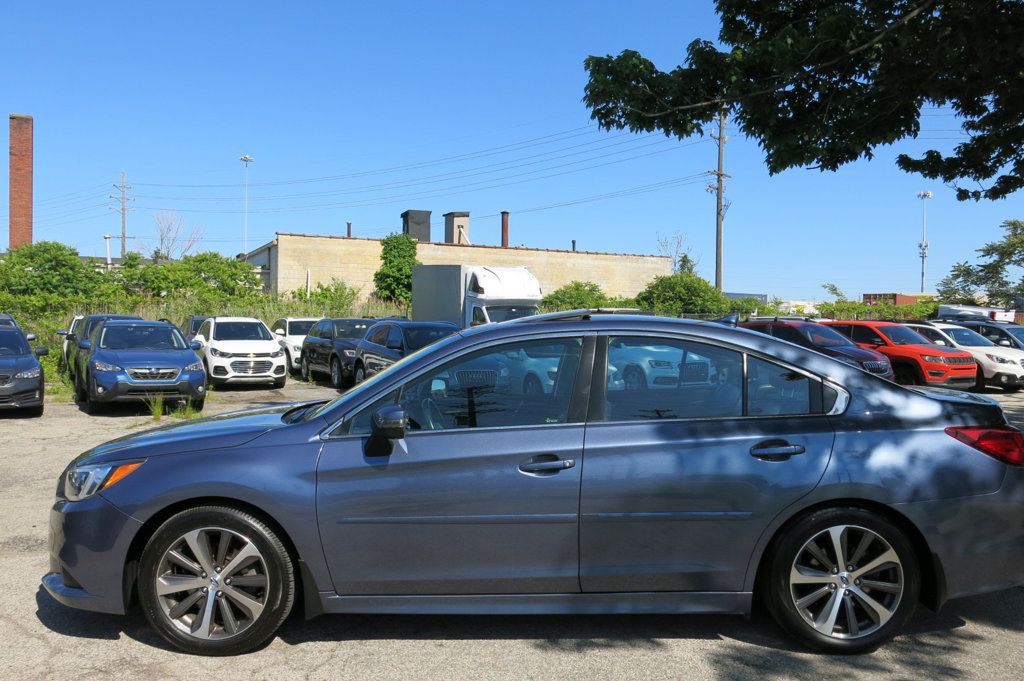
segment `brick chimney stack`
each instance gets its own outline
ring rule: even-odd
[[[11,113],[9,122],[10,146],[9,175],[9,250],[33,242],[33,119],[30,115]]]

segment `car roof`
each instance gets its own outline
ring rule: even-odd
[[[214,320],[216,322],[257,322],[262,323],[261,320],[254,317],[244,317],[222,316],[214,316],[209,318]]]
[[[92,314],[84,318],[90,320],[142,320],[141,316],[122,314]]]
[[[865,325],[870,325],[883,327],[902,326],[905,324],[895,322],[878,320],[830,320],[832,321],[821,322],[825,324],[842,324]]]
[[[103,327],[137,326],[141,325],[148,326],[163,326],[177,328],[171,323],[166,321],[154,320],[132,319],[110,319],[103,322]]]
[[[324,319],[324,317],[283,317],[277,319],[291,322],[289,321],[320,321]]]

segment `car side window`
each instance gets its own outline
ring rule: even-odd
[[[207,319],[201,326],[197,334],[200,335],[208,341],[211,337],[210,330],[211,332],[211,322]]]
[[[275,334],[279,331],[286,332],[286,328],[285,321],[281,319],[276,320],[270,330]]]
[[[474,306],[472,314],[472,324],[486,324],[487,322],[482,308],[478,306]]]
[[[382,325],[372,331],[367,340],[371,343],[382,346],[386,344],[385,343],[390,325]]]
[[[518,341],[472,352],[408,382],[397,391],[369,405],[350,419],[341,431],[355,435],[369,435],[372,413],[383,406],[397,402],[406,412],[409,432],[561,424],[568,423],[570,402],[581,355],[582,338],[560,338],[531,341]]]
[[[606,400],[603,421],[624,421],[694,418],[737,417],[742,415],[742,354],[736,351],[701,343],[673,339],[632,337],[610,337],[608,346]]]
[[[747,363],[747,415],[752,416],[799,415],[812,413],[811,396],[812,392],[812,380],[805,375],[771,362],[750,356]]]
[[[829,324],[828,326],[838,332],[850,338],[852,333],[851,329],[851,325],[847,324]]]
[[[941,332],[933,328],[925,327],[910,327],[915,331],[934,343],[940,345],[948,346],[949,344],[943,336]]]
[[[386,344],[388,348],[395,349],[404,348],[404,340],[402,332],[400,328],[396,326],[391,326],[387,338]]]
[[[335,336],[333,323],[329,320],[324,320],[316,324],[319,327],[318,336],[323,339],[332,340]]]
[[[852,327],[852,339],[856,342],[877,345],[885,345],[886,343],[879,334],[869,327],[856,325]]]

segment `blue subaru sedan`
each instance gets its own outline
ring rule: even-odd
[[[186,652],[219,655],[248,651],[271,638],[295,605],[309,617],[325,613],[470,613],[474,614],[747,613],[759,595],[784,630],[811,649],[853,653],[877,646],[899,633],[919,603],[936,610],[947,600],[1024,584],[1024,439],[989,398],[949,390],[901,387],[836,359],[752,331],[701,322],[580,311],[483,326],[457,333],[402,359],[333,401],[252,410],[130,434],[79,455],[61,476],[50,520],[50,567],[42,582],[53,598],[71,607],[121,614],[137,606],[160,635]],[[670,362],[677,380],[656,385],[616,379],[626,356],[635,362]],[[528,393],[506,378],[543,359],[549,388]]]
[[[77,398],[88,413],[94,413],[111,402],[163,399],[164,403],[189,402],[194,410],[202,410],[205,403],[207,377],[202,363],[195,351],[199,346],[197,342],[187,343],[174,325],[164,321],[119,320],[111,319],[97,325],[89,338],[78,341],[80,352],[84,354],[83,373],[77,384]]]

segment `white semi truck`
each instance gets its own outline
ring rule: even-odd
[[[539,281],[527,267],[498,267],[455,265],[419,265],[414,267],[412,278],[412,319],[419,321],[445,321],[454,323],[461,328],[513,319],[536,314],[542,295]]]

